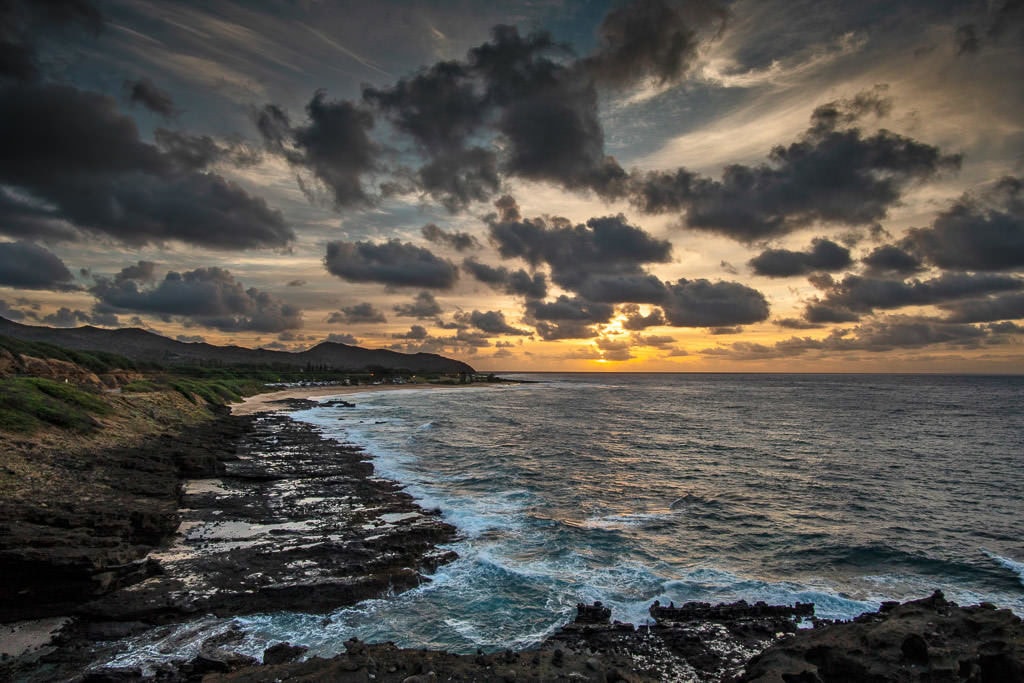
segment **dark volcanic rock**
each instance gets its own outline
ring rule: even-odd
[[[287,642],[282,642],[274,645],[266,649],[263,654],[263,665],[275,665],[293,662],[306,652],[309,648],[302,646],[294,646]]]
[[[112,449],[96,453],[66,454],[61,465],[69,470],[86,472],[98,485],[86,496],[70,496],[58,489],[51,490],[46,500],[0,499],[0,622],[68,613],[79,604],[115,589],[144,580],[159,572],[159,565],[145,559],[146,553],[174,533],[179,523],[178,511],[180,479],[184,474],[208,476],[222,468],[221,459],[233,454],[231,443],[245,427],[235,419],[223,418],[195,427],[178,438],[156,437],[137,447]]]
[[[888,604],[883,612],[863,614],[852,622],[834,624],[802,632],[773,646],[751,661],[744,676],[739,680],[763,683],[790,681],[851,683],[858,682],[975,681],[979,683],[996,683],[1024,681],[1024,629],[1019,618],[1008,610],[1000,610],[986,604],[962,608],[946,600],[939,591],[930,597],[896,606]]]
[[[427,580],[421,574],[455,558],[453,553],[434,547],[454,539],[455,529],[433,513],[423,510],[393,482],[376,477],[364,451],[322,438],[312,427],[275,414],[233,419],[246,424],[221,474],[187,482],[183,495],[182,525],[173,543],[152,553],[163,572],[85,605],[80,612],[92,619],[174,621],[193,615],[211,613],[223,616],[278,610],[325,612],[388,592],[407,590]]]

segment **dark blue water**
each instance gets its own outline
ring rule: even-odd
[[[578,601],[603,600],[622,621],[643,622],[650,601],[727,600],[814,601],[819,616],[851,618],[887,599],[921,597],[938,587],[962,604],[986,600],[1024,612],[1024,377],[717,375],[523,375],[541,383],[480,388],[416,390],[357,395],[355,408],[319,408],[295,414],[340,440],[358,442],[374,455],[379,473],[404,483],[425,507],[440,507],[465,538],[453,547],[462,558],[439,571],[431,584],[404,594],[323,616],[281,614],[241,619],[257,645],[265,639],[304,643],[321,655],[339,651],[349,636],[460,651],[524,646],[542,639],[570,617]]]

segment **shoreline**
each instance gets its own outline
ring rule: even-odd
[[[312,396],[419,387],[391,387],[312,387],[261,394],[247,415],[221,414],[198,432],[185,431],[158,444],[175,456],[179,468],[169,467],[160,475],[170,504],[162,513],[169,524],[151,539],[143,553],[129,558],[136,573],[96,595],[85,589],[66,602],[45,610],[25,608],[0,636],[0,678],[10,675],[15,680],[70,680],[125,657],[138,663],[112,669],[136,679],[146,671],[145,649],[132,644],[176,625],[185,628],[204,613],[229,619],[246,614],[292,610],[319,614],[429,582],[427,575],[456,557],[443,547],[455,537],[456,529],[442,521],[435,511],[423,509],[397,483],[377,476],[366,451],[322,437],[311,426],[292,420],[275,401]],[[154,457],[156,442],[129,449],[133,459]],[[38,592],[61,587],[61,579],[37,579]],[[180,665],[202,655],[205,640]],[[83,581],[106,567],[83,568]],[[254,659],[230,655],[235,664],[253,664]],[[235,638],[243,634],[229,629],[220,637]],[[57,634],[51,624],[68,617]],[[126,476],[125,486],[137,484],[137,477]]]
[[[287,388],[269,391],[245,397],[242,402],[228,405],[233,416],[247,416],[288,410],[290,409],[285,403],[292,400],[312,400],[320,398],[386,391],[416,391],[423,390],[483,388],[494,385],[490,383],[478,383],[466,385],[425,384],[379,385],[363,385],[349,386],[345,385]]]

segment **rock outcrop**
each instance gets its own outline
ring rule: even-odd
[[[1005,683],[1024,680],[1024,629],[1019,618],[1010,611],[985,604],[963,608],[947,600],[940,591],[930,597],[901,604],[885,603],[879,612],[865,614],[850,622],[832,624],[801,632],[770,647],[750,662],[740,681],[763,683],[861,683],[947,681],[970,681],[980,683]]]

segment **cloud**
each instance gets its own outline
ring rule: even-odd
[[[75,327],[81,324],[86,324],[105,327],[120,327],[120,322],[116,314],[108,312],[100,312],[95,310],[91,313],[78,309],[73,310],[67,307],[61,307],[56,311],[41,318],[42,323],[56,327]]]
[[[482,312],[474,309],[471,313],[460,313],[455,316],[458,322],[470,325],[486,333],[496,335],[501,334],[523,336],[531,334],[529,331],[516,328],[508,324],[503,313],[497,310]]]
[[[156,128],[154,135],[158,147],[175,163],[184,168],[195,170],[202,170],[218,163],[226,162],[236,167],[248,167],[260,162],[262,157],[259,151],[240,141],[221,142],[207,135],[194,135],[178,131]]]
[[[239,186],[216,174],[196,172],[156,147],[141,141],[135,123],[120,113],[113,98],[64,85],[25,85],[0,89],[0,129],[5,131],[4,153],[0,157],[0,183],[19,190],[18,196],[7,193],[0,205],[0,230],[8,232],[27,223],[50,230],[49,235],[65,239],[75,234],[59,224],[63,221],[83,230],[106,235],[132,246],[176,240],[200,246],[223,249],[283,246],[295,236],[279,212],[270,209],[262,198],[252,197]]]
[[[463,269],[470,273],[479,281],[507,294],[533,299],[542,299],[546,297],[548,291],[546,278],[543,273],[528,274],[524,269],[512,271],[504,267],[495,267],[467,258],[462,265]]]
[[[940,304],[940,308],[948,312],[947,321],[957,323],[972,323],[1024,319],[1024,293],[1010,293],[983,299],[978,299]]]
[[[607,323],[614,313],[614,308],[610,304],[591,302],[577,297],[573,298],[561,294],[556,300],[549,302],[530,300],[526,302],[525,309],[527,322],[533,324],[539,335],[545,340],[588,338],[597,336],[597,332],[593,325],[597,323]]]
[[[1008,33],[1019,40],[1024,34],[1024,4],[1019,0],[1004,0],[1000,3],[989,3],[988,14],[982,22],[983,26],[973,23],[964,24],[956,28],[954,35],[958,56],[975,55],[991,45],[999,44]]]
[[[538,32],[523,36],[513,26],[496,26],[492,31],[492,41],[470,50],[468,61],[472,70],[483,82],[486,102],[498,112],[496,126],[506,147],[502,167],[509,174],[530,180],[550,182],[568,189],[592,190],[605,197],[622,196],[627,175],[614,159],[604,153],[604,135],[598,115],[596,88],[575,64],[563,64],[551,58],[567,50],[554,42],[548,33]]]
[[[425,327],[418,325],[411,325],[409,332],[398,334],[392,334],[392,337],[397,339],[418,340],[423,340],[427,339],[429,335]]]
[[[634,331],[640,331],[652,327],[665,325],[666,321],[662,310],[658,308],[653,308],[649,314],[645,316],[641,313],[640,307],[636,304],[624,304],[618,311],[627,317],[622,325],[624,329]]]
[[[126,280],[133,280],[141,282],[153,282],[156,278],[156,272],[157,264],[151,261],[139,260],[136,264],[125,267],[114,276],[115,283],[120,283]]]
[[[438,289],[450,289],[458,278],[458,268],[451,261],[436,256],[427,249],[392,239],[384,243],[335,241],[327,244],[325,264],[329,272],[343,279],[354,282],[375,282],[396,287],[402,286]]]
[[[480,248],[480,243],[475,237],[465,232],[448,232],[432,223],[424,226],[421,231],[424,238],[433,243],[446,245],[455,249],[460,252],[476,248]]]
[[[343,334],[331,333],[325,337],[324,341],[334,343],[356,346],[360,345],[360,340],[353,335],[347,333]]]
[[[337,323],[362,324],[367,323],[385,323],[387,320],[383,312],[378,309],[368,302],[364,302],[347,307],[343,307],[340,311],[332,312],[328,318],[327,322],[332,324]]]
[[[103,28],[104,17],[94,5],[86,0],[51,0],[47,2],[9,0],[0,5],[0,81],[27,82],[37,79],[41,73],[35,42],[43,34],[54,28],[77,27],[97,33]]]
[[[90,291],[96,296],[102,310],[109,312],[132,312],[158,315],[165,319],[180,318],[187,323],[228,331],[280,332],[302,327],[302,311],[296,307],[280,301],[268,293],[254,288],[245,289],[228,270],[216,267],[194,269],[181,273],[174,271],[168,272],[164,279],[152,286],[144,286],[136,279],[109,280],[100,278]]]
[[[170,94],[160,88],[147,76],[137,80],[126,80],[123,85],[125,92],[130,103],[141,105],[150,111],[166,118],[174,117],[177,113],[173,99]]]
[[[365,204],[370,199],[362,184],[362,177],[376,168],[378,148],[368,135],[374,124],[371,112],[345,101],[328,101],[325,90],[317,90],[306,107],[307,124],[293,126],[287,113],[276,105],[268,104],[256,114],[256,123],[268,151],[281,155],[293,166],[308,171],[327,189],[336,208]]]
[[[848,267],[852,263],[849,250],[829,240],[822,238],[815,238],[809,251],[800,252],[783,249],[767,249],[748,263],[756,274],[771,277],[787,277],[805,274],[816,271],[837,271]]]
[[[433,318],[441,313],[443,309],[437,301],[432,293],[425,291],[421,291],[410,304],[399,304],[393,307],[397,315],[403,317],[413,317],[421,319]]]
[[[618,302],[630,301],[649,302],[662,296],[657,283],[643,269],[644,264],[669,262],[673,248],[668,241],[656,239],[640,228],[629,224],[623,215],[590,218],[585,224],[572,225],[568,220],[560,218],[521,219],[513,199],[504,196],[497,204],[501,214],[487,217],[491,238],[503,258],[520,258],[535,266],[544,263],[550,267],[552,280],[561,287],[574,291],[591,290],[596,299]],[[622,299],[609,293],[620,288]]]
[[[835,330],[823,339],[815,339],[808,337],[793,337],[770,345],[748,342],[737,342],[727,346],[703,349],[702,355],[729,358],[735,360],[756,360],[794,357],[812,351],[830,354],[862,351],[878,353],[904,349],[915,349],[935,345],[949,345],[970,348],[976,347],[990,340],[990,330],[979,326],[925,320],[902,316],[893,316],[886,319],[868,322],[850,329]]]
[[[402,79],[389,89],[366,88],[363,93],[364,101],[375,106],[386,115],[396,128],[412,137],[426,161],[416,173],[416,180],[421,188],[453,212],[463,208],[473,201],[483,201],[499,189],[500,183],[495,152],[469,143],[469,138],[480,128],[488,114],[488,104],[474,83],[473,75],[467,65],[452,61],[438,63],[407,79]]]
[[[180,334],[175,337],[176,340],[183,343],[203,343],[206,341],[204,336],[200,335],[186,335]]]
[[[28,289],[47,289],[60,290],[77,289],[73,284],[73,276],[61,259],[45,248],[30,242],[21,241],[0,243],[0,285]]]
[[[823,300],[809,303],[806,318],[812,322],[841,322],[857,319],[857,314],[869,313],[876,309],[888,310],[915,305],[932,305],[960,299],[976,298],[983,295],[1024,289],[1024,279],[1007,275],[946,273],[938,277],[924,281],[916,279],[907,281],[849,275],[841,281],[833,283]],[[828,319],[831,310],[833,319]]]
[[[958,155],[945,155],[936,147],[884,130],[866,136],[858,127],[840,127],[861,119],[867,112],[879,112],[871,97],[833,102],[815,109],[809,127],[798,142],[773,148],[766,163],[755,166],[735,164],[726,167],[720,180],[709,179],[683,168],[673,171],[654,171],[632,176],[633,202],[647,213],[685,212],[685,223],[692,228],[715,232],[745,242],[782,235],[817,222],[845,225],[872,225],[887,215],[888,209],[898,203],[908,185],[931,179],[943,170],[959,168],[961,160]]]
[[[773,321],[781,327],[791,329],[819,329],[825,326],[822,324],[797,318],[786,318]],[[852,320],[841,320],[836,322],[849,322]]]
[[[899,246],[941,268],[989,271],[1024,267],[1024,181],[1016,177],[1003,177],[988,191],[976,196],[966,194],[936,218],[931,227],[911,230]]]
[[[725,327],[760,322],[767,319],[769,314],[769,306],[762,292],[736,282],[719,281],[713,283],[705,279],[688,280],[684,278],[667,285],[668,295],[662,306],[668,324],[678,327]]]
[[[11,307],[6,300],[0,299],[0,316],[9,320],[17,321],[25,319],[27,317],[35,317],[35,315],[28,311]]]
[[[874,276],[899,275],[908,275],[922,270],[924,266],[919,258],[894,245],[883,245],[874,249],[871,253],[864,257],[862,261],[867,267],[867,274]]]
[[[664,84],[677,82],[688,72],[696,58],[701,41],[699,30],[710,30],[717,34],[724,29],[728,16],[726,8],[715,2],[700,2],[680,3],[663,0],[635,0],[612,9],[605,17],[598,30],[600,44],[596,53],[583,61],[589,73],[600,82],[615,85],[627,85],[649,78]]]
[[[609,361],[626,361],[634,358],[631,352],[631,340],[627,339],[616,339],[603,337],[595,340],[595,343],[600,350],[602,359]]]

